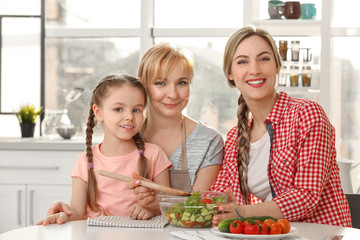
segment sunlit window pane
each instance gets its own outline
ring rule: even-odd
[[[1,66],[1,112],[12,112],[18,108],[20,104],[29,103],[38,106],[40,105],[40,49],[40,19],[36,18],[4,18],[2,24],[2,43]]]
[[[204,122],[220,131],[225,136],[228,130],[236,124],[236,116],[237,100],[239,93],[236,89],[230,88],[224,75],[222,69],[223,49],[228,38],[156,38],[156,43],[167,42],[180,47],[184,47],[191,51],[195,58],[195,75],[193,81],[189,103],[187,109],[187,114],[194,119]]]
[[[0,15],[40,15],[41,9],[41,0],[0,0]]]
[[[332,117],[336,123],[338,151],[338,155],[343,158],[356,160],[360,159],[360,152],[359,148],[360,142],[360,130],[353,126],[357,126],[360,121],[360,85],[359,81],[360,73],[360,62],[358,57],[360,53],[358,50],[354,50],[351,46],[356,46],[360,40],[359,37],[348,38],[336,37],[333,42],[334,46],[333,51],[334,51],[332,79],[332,97],[333,115]]]
[[[120,73],[136,74],[139,58],[139,38],[93,38],[91,39],[48,39],[46,42],[46,76],[45,95],[46,109],[64,109],[65,105],[65,97],[73,88],[84,88],[84,91],[80,98],[70,103],[67,107],[69,118],[77,127],[80,132],[86,123],[89,109],[89,102],[93,89],[97,83],[104,75],[115,72]]]
[[[166,27],[183,28],[197,28],[202,27],[215,28],[224,27],[229,28],[242,26],[243,18],[243,0],[227,0],[223,1],[213,0],[170,0],[155,0],[155,12],[154,16],[155,22],[155,27],[161,27],[168,28]]]
[[[360,27],[360,21],[358,21],[358,15],[359,15],[358,11],[360,7],[360,1],[348,0],[334,0],[333,3],[334,8],[332,25],[336,27]]]
[[[122,28],[136,28],[140,27],[140,0],[101,0],[103,1],[95,0],[71,0],[67,1],[63,0],[47,0],[46,11],[46,16],[47,26],[83,27],[104,27],[109,28],[113,27]]]

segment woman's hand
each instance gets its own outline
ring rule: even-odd
[[[55,223],[62,224],[68,221],[68,215],[64,212],[60,212],[55,214],[49,215],[44,219],[38,222],[36,225],[42,225],[46,226],[46,225]]]
[[[132,176],[135,180],[131,181],[128,182],[127,187],[130,189],[134,189],[134,194],[135,194],[139,204],[144,207],[155,201],[155,194],[153,190],[149,188],[141,186],[140,185],[140,181],[136,179],[139,179],[143,181],[149,181],[150,183],[150,180],[140,177],[137,173],[133,173]]]
[[[138,203],[136,203],[132,205],[129,210],[129,215],[132,219],[139,220],[146,220],[154,216],[154,215],[151,211],[146,208],[145,208]]]
[[[237,208],[239,212],[239,207],[236,202],[235,196],[233,194],[230,188],[226,188],[228,203],[224,205],[220,205],[219,207],[219,211],[223,211],[223,213],[221,214],[214,215],[213,220],[213,225],[216,226],[217,226],[219,222],[225,219],[233,218],[238,217],[237,212],[236,214],[235,208]]]

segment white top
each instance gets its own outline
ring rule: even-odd
[[[252,195],[256,196],[258,198],[262,201],[270,201],[272,198],[270,186],[267,173],[267,168],[270,155],[270,137],[267,132],[261,139],[256,142],[252,143],[250,142],[249,162],[248,167],[248,183],[249,189]]]

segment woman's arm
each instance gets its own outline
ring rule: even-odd
[[[202,168],[197,172],[195,182],[194,182],[192,190],[194,191],[203,190],[209,190],[211,186],[216,179],[220,170],[221,166],[222,165],[216,164],[218,165],[213,165]]]

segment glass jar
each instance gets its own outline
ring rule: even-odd
[[[292,61],[299,61],[300,44],[300,41],[291,41],[291,54],[292,58],[291,56]]]
[[[45,109],[45,114],[41,127],[42,132],[42,136],[52,139],[58,138],[59,136],[57,128],[61,127],[62,126],[67,126],[72,125],[70,120],[67,114],[67,110],[66,109],[54,110],[49,109]]]
[[[288,74],[287,72],[287,68],[286,66],[282,66],[280,72],[279,71],[278,85],[281,86],[286,86],[287,78]]]
[[[283,61],[286,61],[287,59],[287,58],[288,42],[285,40],[280,40],[279,43],[279,52]]]
[[[298,86],[299,68],[298,66],[290,66],[290,86]]]
[[[66,113],[66,109],[58,110],[45,109],[45,113],[44,118],[41,125],[42,135],[42,136],[46,137],[50,139],[53,139],[59,136],[58,135],[56,128],[61,119],[62,115]]]
[[[310,86],[311,86],[311,81],[312,73],[311,66],[303,66],[302,69],[302,85],[307,87]]]

